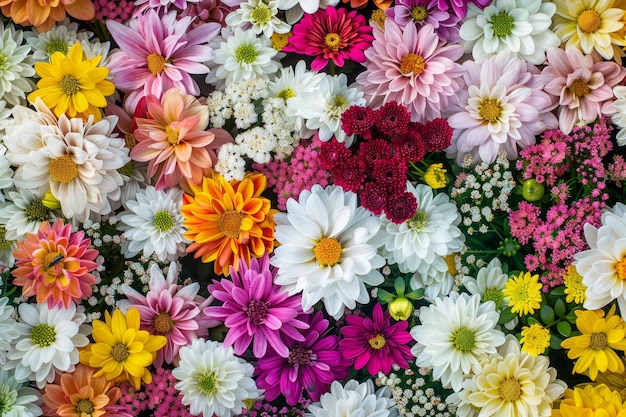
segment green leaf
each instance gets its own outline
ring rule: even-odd
[[[560,321],[557,325],[557,329],[561,335],[566,336],[564,337],[569,337],[572,329],[570,324],[566,321]]]
[[[395,298],[395,295],[390,293],[387,291],[383,289],[378,289],[377,297],[383,304],[388,302]]]
[[[551,324],[554,320],[554,310],[548,305],[543,305],[540,310],[540,315],[543,322],[547,325]]]
[[[503,310],[500,314],[500,318],[498,322],[499,324],[503,324],[508,322],[512,320],[516,317],[517,317],[517,314],[511,312],[511,308],[507,306],[507,308]]]
[[[564,285],[553,288],[550,292],[550,294],[554,296],[561,296],[565,295],[565,286],[562,286]]]
[[[397,277],[394,283],[394,287],[396,291],[396,292],[399,296],[403,296],[406,286],[405,279],[402,277]]]
[[[425,289],[421,288],[412,291],[406,294],[405,293],[405,297],[410,299],[413,300],[418,300],[422,299],[424,295]]]
[[[553,334],[552,333],[550,340],[550,348],[555,349],[561,349],[561,343],[563,339]]]
[[[561,317],[565,314],[566,310],[566,308],[565,303],[562,298],[558,298],[556,302],[554,308],[555,313],[557,317]]]
[[[538,320],[531,316],[530,315],[527,319],[527,322],[529,326],[533,326],[531,325],[536,324],[542,325],[541,324]]]

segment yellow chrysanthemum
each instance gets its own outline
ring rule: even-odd
[[[562,42],[566,42],[566,47],[572,46],[580,49],[586,54],[591,54],[594,49],[605,59],[615,59],[619,63],[622,55],[621,48],[626,45],[623,34],[624,20],[624,0],[554,0],[557,9],[553,21],[554,32]]]
[[[513,313],[517,313],[521,316],[534,313],[535,309],[539,309],[542,298],[541,293],[542,285],[539,281],[538,275],[532,275],[528,272],[522,272],[517,277],[513,277],[508,280],[502,292],[507,299]]]
[[[587,287],[582,282],[583,278],[577,271],[575,265],[570,265],[567,272],[564,277],[565,290],[564,291],[566,295],[566,302],[569,303],[574,302],[578,304],[582,304],[586,298],[586,291]]]
[[[577,359],[572,372],[582,374],[588,371],[589,377],[595,381],[599,372],[624,372],[626,368],[614,349],[622,351],[626,350],[626,337],[621,317],[615,315],[615,304],[607,314],[602,310],[576,310],[575,313],[577,317],[576,326],[582,334],[568,338],[561,343],[562,348],[569,349],[567,354],[570,359]]]
[[[194,195],[185,194],[181,211],[185,219],[183,224],[187,231],[185,237],[194,242],[187,249],[187,253],[194,252],[194,258],[200,258],[206,263],[215,261],[214,266],[215,273],[229,276],[229,266],[238,271],[240,258],[249,263],[251,258],[259,258],[265,253],[272,253],[274,246],[274,226],[273,215],[278,211],[270,208],[271,204],[267,198],[260,196],[266,187],[266,176],[258,173],[248,173],[241,181],[235,180],[228,182],[218,173],[214,172],[212,178],[204,178],[200,187],[189,184]]]
[[[114,84],[106,79],[109,73],[109,68],[98,66],[102,57],[98,56],[86,60],[81,45],[78,41],[72,47],[67,56],[61,52],[54,52],[50,59],[50,63],[44,62],[35,63],[35,70],[41,79],[37,84],[38,89],[29,94],[28,99],[33,102],[38,96],[55,113],[57,117],[65,113],[71,118],[80,117],[86,121],[91,114],[97,123],[102,117],[100,108],[108,105],[105,96],[111,96],[115,90]]]
[[[157,351],[166,345],[166,337],[159,335],[151,335],[148,331],[140,330],[140,315],[137,309],[131,307],[125,315],[117,308],[112,315],[105,310],[105,322],[94,320],[92,333],[95,343],[88,345],[86,349],[80,353],[80,362],[95,368],[101,368],[92,376],[97,377],[104,375],[108,381],[120,382],[129,381],[135,388],[139,389],[142,381],[149,384],[152,379],[148,366],[152,364]]]
[[[599,384],[603,384],[607,386],[610,390],[619,392],[625,402],[626,400],[626,374],[622,372],[608,372],[599,372],[595,382]],[[622,362],[626,365],[626,358],[620,357]]]
[[[535,323],[530,326],[523,326],[522,329],[520,343],[522,347],[521,350],[535,356],[543,354],[550,344],[550,331],[539,324]]]
[[[427,185],[434,189],[438,189],[442,188],[446,186],[446,177],[445,175],[447,171],[446,169],[443,169],[443,163],[436,163],[429,166],[425,172],[423,178]]]
[[[626,405],[618,391],[613,391],[605,385],[601,384],[596,386],[588,385],[581,387],[574,387],[574,389],[568,389],[565,393],[565,397],[560,403],[559,408],[553,410],[552,417],[593,417],[597,416],[608,417],[626,417]]]

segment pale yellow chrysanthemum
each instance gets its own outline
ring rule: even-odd
[[[536,323],[529,326],[524,326],[521,333],[522,337],[520,340],[521,348],[522,352],[527,352],[534,356],[538,356],[544,353],[550,344],[550,330]]]

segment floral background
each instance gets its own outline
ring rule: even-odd
[[[10,417],[248,416],[367,417],[407,416],[468,417],[626,417],[626,167],[623,150],[626,143],[626,0],[0,0],[0,415]]]

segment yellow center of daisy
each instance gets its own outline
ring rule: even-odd
[[[240,45],[237,49],[235,53],[236,60],[239,62],[243,62],[247,64],[251,64],[255,61],[257,57],[257,53],[253,45]]]
[[[120,174],[129,177],[131,177],[134,171],[134,162],[131,160],[123,166],[116,171],[120,173]]]
[[[81,399],[78,403],[76,407],[76,411],[79,413],[85,413],[89,414],[93,413],[94,409],[94,407],[93,403],[89,400],[85,399]]]
[[[243,218],[241,214],[234,210],[230,210],[222,213],[219,220],[219,224],[221,232],[228,238],[235,239],[239,237],[241,225]]]
[[[271,19],[271,11],[268,6],[264,3],[260,3],[259,6],[255,7],[250,14],[251,20],[255,21],[262,24],[269,22]]]
[[[286,101],[287,99],[292,98],[296,96],[294,92],[290,87],[279,92],[277,96],[279,98],[281,98]]]
[[[60,264],[61,268],[63,267],[63,263],[64,255],[60,252],[50,252],[45,257],[43,265],[47,273],[52,276],[56,277],[60,274],[57,274],[55,266]]]
[[[602,333],[592,333],[590,337],[590,347],[595,350],[603,350],[607,345],[607,338],[606,334]]]
[[[342,95],[338,95],[334,97],[333,102],[333,107],[336,108],[344,108],[347,106],[348,102],[345,97],[342,96]]]
[[[425,61],[423,57],[414,53],[410,53],[405,55],[402,59],[400,63],[400,72],[404,75],[410,75],[412,74],[416,76],[420,75],[424,71],[425,67]]]
[[[479,115],[484,122],[492,123],[497,121],[501,114],[502,108],[499,100],[495,99],[484,99],[479,106],[478,111]]]
[[[338,50],[342,42],[342,39],[339,34],[330,32],[332,33],[330,33],[326,34],[324,39],[325,45],[329,48],[334,51]]]
[[[340,259],[342,252],[342,248],[340,243],[334,238],[324,237],[317,243],[313,250],[317,261],[323,266],[332,266],[338,263]]]
[[[419,6],[415,6],[411,11],[410,14],[413,20],[417,22],[421,22],[425,20],[426,19],[428,15],[428,11],[427,10],[424,6],[418,5]]]
[[[469,352],[474,348],[475,344],[475,333],[471,330],[465,327],[463,327],[453,332],[452,337],[452,342],[455,348],[463,352]]]
[[[586,95],[590,92],[590,90],[586,82],[580,79],[577,79],[572,82],[572,84],[568,87],[568,91],[573,95],[577,97],[582,97]]]
[[[517,400],[521,397],[521,387],[517,379],[513,378],[509,378],[502,381],[499,385],[499,392],[502,399],[507,402],[513,402]]]
[[[29,203],[26,207],[24,211],[26,216],[29,221],[42,221],[47,219],[49,214],[49,210],[43,203],[41,199],[36,199]]]
[[[425,212],[420,210],[417,210],[413,217],[407,221],[407,223],[408,227],[414,231],[419,231],[423,229],[426,225],[428,220]]]
[[[72,95],[80,91],[80,85],[78,79],[69,74],[64,76],[61,80],[59,85],[62,91],[67,95]]]
[[[489,301],[493,301],[495,304],[497,310],[501,310],[504,304],[504,295],[501,290],[494,288],[488,288],[480,299],[484,302]]]
[[[281,50],[289,43],[288,41],[292,34],[293,33],[289,32],[285,34],[281,34],[275,33],[271,36],[272,45],[275,50],[279,51],[283,51]]]
[[[216,394],[218,390],[217,387],[217,379],[214,373],[207,373],[200,376],[197,381],[198,386],[204,393],[208,395],[212,395]]]
[[[171,214],[167,211],[163,210],[158,210],[155,214],[153,223],[156,229],[162,232],[170,231],[174,226],[174,221]]]
[[[384,29],[385,25],[386,15],[384,11],[379,9],[377,9],[372,12],[370,19],[370,23],[374,23],[377,24],[380,28]]]
[[[129,149],[132,149],[137,143],[137,142],[133,134],[125,134],[124,138],[125,142],[125,147]]]
[[[155,53],[152,53],[147,56],[147,63],[149,71],[154,75],[160,74],[164,71],[165,67],[166,59],[162,56]]]
[[[170,314],[166,312],[162,312],[154,317],[153,324],[155,331],[164,334],[169,333],[173,328],[175,323],[173,319],[171,318]]]
[[[368,342],[370,346],[374,349],[379,350],[383,348],[386,344],[386,340],[385,339],[381,334],[377,334],[377,335],[368,339]]]
[[[41,347],[46,347],[51,345],[56,339],[56,334],[54,328],[47,324],[40,323],[31,330],[31,337],[32,343],[40,346]]]
[[[601,18],[599,14],[594,10],[589,9],[582,12],[579,16],[577,22],[578,26],[583,32],[590,33],[594,32],[600,27],[601,23]]]
[[[626,280],[626,256],[624,256],[621,261],[617,262],[615,265],[616,270],[618,278],[622,280]]]
[[[64,41],[57,39],[55,39],[50,41],[46,48],[46,51],[49,56],[56,52],[60,52],[64,54],[66,56],[69,50],[68,47],[68,44]]]
[[[0,226],[0,249],[8,249],[11,245],[11,241],[7,240],[6,237],[6,230],[4,227]]]
[[[58,182],[68,183],[75,179],[78,176],[79,172],[77,164],[73,161],[70,155],[66,154],[58,158],[55,158],[50,161],[49,170],[50,177],[55,181]]]
[[[499,37],[503,37],[511,34],[513,26],[513,18],[505,11],[501,11],[499,14],[494,16],[492,22],[493,30],[495,35]]]
[[[169,124],[166,128],[165,132],[167,140],[169,144],[174,146],[179,144],[180,143],[179,134],[179,130],[177,129],[173,129]]]
[[[112,346],[111,350],[111,354],[112,358],[118,362],[123,362],[129,355],[128,348],[124,343],[118,342]]]

